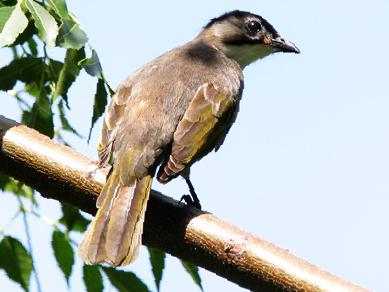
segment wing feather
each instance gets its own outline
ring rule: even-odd
[[[217,146],[230,127],[229,121],[225,119],[229,117],[235,109],[237,103],[235,98],[226,94],[226,93],[218,90],[212,84],[206,83],[201,86],[197,91],[189,106],[178,125],[174,133],[170,156],[161,167],[158,174],[158,180],[164,183],[179,175],[184,169],[202,157]]]
[[[107,112],[104,118],[103,124],[97,148],[99,160],[99,164],[101,167],[106,166],[109,162],[112,150],[112,146],[115,139],[116,130],[122,119],[124,113],[125,107],[131,95],[131,87],[127,85],[120,85],[116,92],[112,98],[107,110]]]

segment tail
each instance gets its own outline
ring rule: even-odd
[[[141,239],[143,231],[143,225],[147,203],[149,196],[152,177],[146,176],[140,179],[133,179],[129,186],[122,186],[120,178],[119,171],[114,169],[107,181],[98,198],[97,203],[98,211],[78,249],[79,256],[88,264],[95,264],[105,262],[113,266],[128,265],[137,258],[141,244]]]

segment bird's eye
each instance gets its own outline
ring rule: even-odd
[[[255,21],[252,21],[248,22],[247,26],[247,30],[249,34],[253,36],[257,34],[260,30],[261,32],[261,24],[259,22]]]

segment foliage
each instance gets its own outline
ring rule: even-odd
[[[83,71],[96,79],[96,91],[90,95],[94,97],[93,111],[91,114],[91,129],[104,112],[109,94],[114,94],[104,76],[102,67],[96,51],[92,48],[87,35],[82,29],[79,21],[68,9],[65,0],[47,0],[43,1],[27,0],[0,0],[0,50],[11,50],[13,58],[9,64],[0,64],[0,90],[6,92],[14,98],[22,113],[21,122],[58,141],[67,144],[61,132],[66,131],[83,138],[67,118],[67,114],[71,107],[68,96],[71,87]],[[51,244],[54,256],[68,286],[75,262],[75,249],[78,243],[72,238],[73,234],[85,231],[90,221],[83,216],[79,210],[65,203],[61,204],[62,216],[58,222],[48,220],[40,213],[38,204],[34,197],[36,191],[12,178],[0,174],[0,190],[15,196],[19,204],[19,208],[13,217],[0,232],[0,269],[3,269],[8,277],[19,284],[26,291],[31,290],[30,278],[34,274],[38,291],[41,291],[38,275],[34,265],[34,259],[28,223],[29,217],[34,216],[50,224],[53,229]],[[104,291],[104,282],[109,282],[120,291],[150,291],[146,284],[133,273],[129,271],[122,271],[98,265],[93,266],[83,265],[83,279],[87,291]],[[165,254],[157,249],[149,248],[151,266],[157,290],[159,291],[165,264]],[[22,242],[10,235],[6,235],[8,225],[18,216],[22,216],[27,240],[26,248]],[[201,283],[197,267],[183,262],[185,269],[201,289]],[[54,59],[47,53],[47,47],[56,47],[63,51],[63,59]]]
[[[163,272],[163,270],[165,266],[165,253],[156,248],[153,248],[149,247],[148,249],[150,257],[150,260],[155,281],[156,286],[158,291],[160,291],[160,283],[162,278]]]
[[[52,237],[52,246],[56,260],[66,279],[67,283],[69,283],[69,278],[71,274],[74,263],[74,253],[67,234],[63,233],[58,230],[54,230]]]
[[[104,288],[103,283],[103,279],[100,271],[100,267],[96,265],[84,265],[83,268],[83,278],[86,288],[87,292],[92,292],[103,291]]]
[[[190,275],[195,283],[198,285],[201,290],[203,290],[201,282],[201,278],[200,277],[198,267],[188,262],[182,261],[181,262],[185,269]]]
[[[104,267],[102,268],[104,272],[110,280],[113,285],[117,288],[119,292],[149,292],[150,290],[149,289],[134,273],[130,272],[121,271],[113,268]]]
[[[2,239],[0,243],[0,267],[4,269],[9,278],[20,284],[24,290],[29,291],[29,282],[32,270],[32,257],[23,245],[17,239],[7,236]]]

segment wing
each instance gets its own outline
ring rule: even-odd
[[[131,87],[126,84],[121,84],[118,88],[111,100],[106,114],[104,119],[97,148],[98,152],[99,162],[100,167],[106,166],[109,162],[112,150],[112,146],[115,139],[117,129],[122,120],[126,104],[128,103],[129,98],[131,95]]]
[[[164,184],[181,173],[186,168],[221,144],[233,121],[237,108],[238,98],[234,96],[230,96],[216,88],[211,84],[205,83],[197,91],[174,132],[170,156],[164,162],[160,168],[158,174],[158,180]]]

